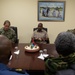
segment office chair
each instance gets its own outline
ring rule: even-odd
[[[16,35],[16,39],[15,43],[18,44],[19,42],[18,36],[18,32],[17,27],[13,26],[9,27],[11,28],[15,31]]]
[[[48,31],[48,29],[43,27],[43,31],[44,29],[47,33]],[[48,40],[46,40],[47,44],[51,43],[50,42],[48,37]],[[33,31],[37,30],[39,28],[33,28]]]
[[[37,30],[39,28],[33,28],[33,31]],[[43,28],[43,31],[44,29],[47,33],[47,28]]]

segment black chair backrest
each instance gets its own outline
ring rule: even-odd
[[[18,37],[18,32],[17,27],[13,26],[9,27],[11,28],[15,31],[16,35],[16,39],[15,43],[18,43],[19,42]]]
[[[33,28],[33,31],[37,30],[39,28]],[[44,29],[47,33],[47,28],[43,28],[43,31]]]

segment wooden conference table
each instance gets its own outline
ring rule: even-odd
[[[13,49],[12,52],[13,57],[11,61],[9,62],[11,63],[9,67],[14,68],[19,68],[27,70],[45,70],[45,65],[44,60],[42,60],[36,57],[40,56],[39,55],[39,51],[37,52],[32,53],[26,52],[24,48],[27,44],[23,43],[22,43],[18,44],[18,45],[20,52],[20,54],[18,56],[13,53],[14,51]],[[47,49],[48,51],[46,52],[50,55],[54,55],[56,58],[58,55],[55,49],[54,44],[39,44],[40,47],[43,51],[43,49]]]

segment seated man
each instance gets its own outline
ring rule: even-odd
[[[49,40],[47,32],[43,29],[43,24],[41,23],[39,23],[37,28],[34,32],[32,38],[32,42],[33,40],[37,43],[48,43],[45,41]]]
[[[8,67],[7,68],[7,64],[8,64],[11,53],[12,45],[11,41],[6,37],[4,35],[0,35],[0,75],[29,75],[26,71],[22,72],[23,71],[17,71],[12,69]]]
[[[70,67],[72,64],[75,64],[75,35],[73,33],[69,32],[62,32],[59,34],[58,35],[55,41],[56,52],[57,51],[59,55],[60,56],[56,58],[54,57],[49,57],[45,58],[45,64],[46,70],[45,71],[45,75],[55,75],[56,72],[62,70],[68,70],[65,72],[68,72],[66,74],[64,73],[65,71],[63,71],[64,74],[63,75],[72,75],[68,73],[69,71],[68,69],[70,69]],[[71,72],[73,71],[69,70],[71,71]]]
[[[4,23],[4,28],[3,26],[0,30],[0,35],[4,35],[5,36],[13,42],[11,43],[15,43],[16,38],[16,34],[14,30],[11,28],[10,27],[10,21],[6,20]]]

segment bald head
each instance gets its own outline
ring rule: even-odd
[[[43,25],[44,24],[40,23],[39,22],[38,27],[43,27]]]
[[[44,24],[40,23],[38,25],[38,32],[42,31],[43,25]]]
[[[59,33],[55,41],[55,43],[56,49],[58,53],[64,56],[66,56],[70,55],[70,54],[75,52],[75,35],[73,33],[69,32],[63,32]]]
[[[10,53],[12,48],[12,44],[10,40],[6,37],[2,35],[0,35],[0,63],[3,63],[7,60],[9,60]],[[4,62],[4,60],[5,60],[5,61]]]

